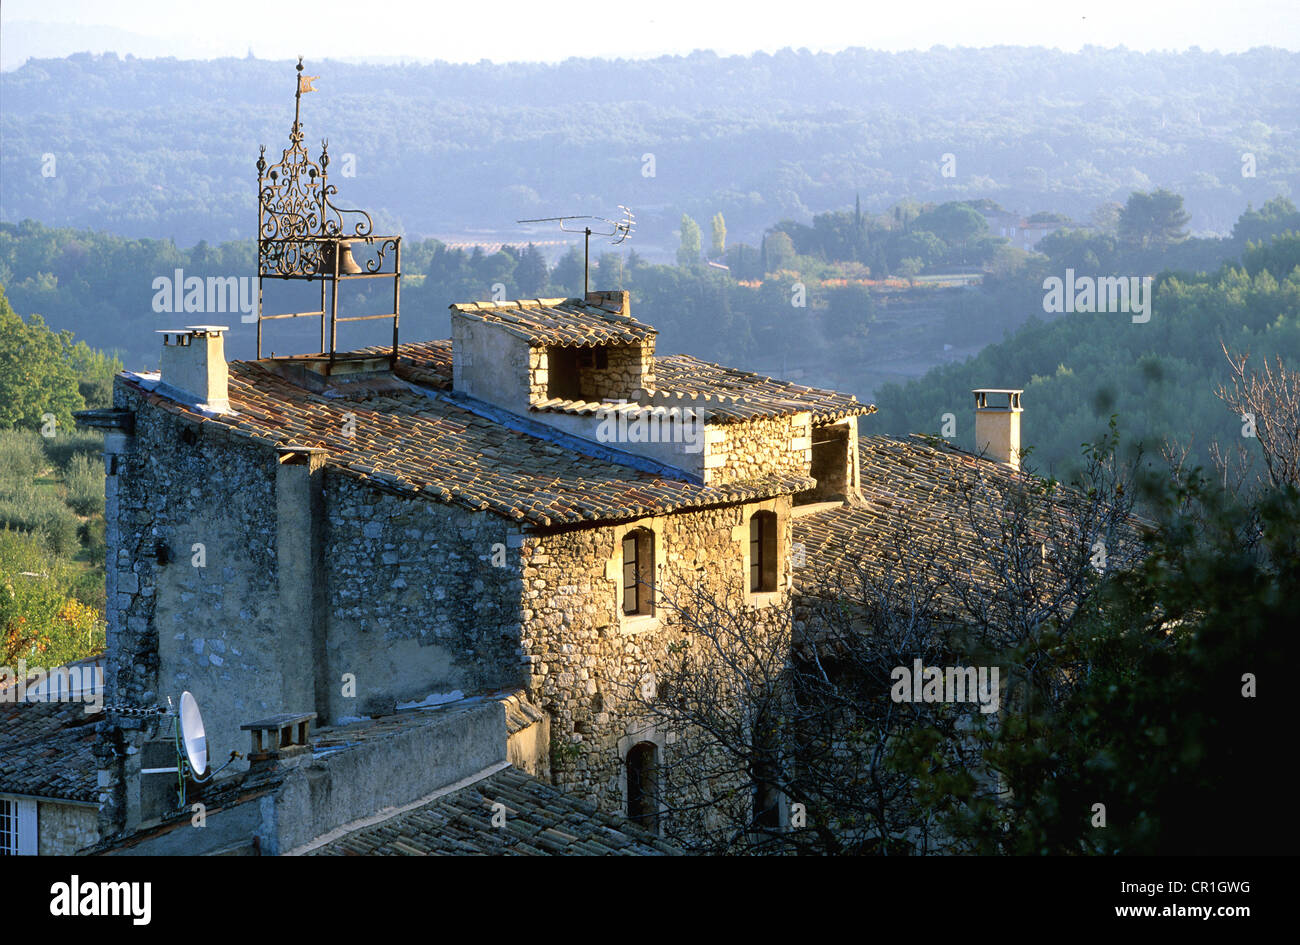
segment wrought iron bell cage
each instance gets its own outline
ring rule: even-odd
[[[300,119],[301,95],[315,90],[310,83],[317,77],[304,75],[301,57],[296,67],[295,114],[288,145],[278,163],[267,164],[265,145],[261,146],[257,163],[259,204],[257,326],[257,358],[263,358],[263,322],[315,316],[320,322],[320,351],[315,353],[283,356],[293,360],[322,362],[327,374],[334,363],[354,357],[337,351],[339,323],[391,319],[392,327],[391,367],[397,359],[400,315],[401,236],[375,236],[369,212],[340,208],[333,201],[338,189],[328,182],[328,140],[322,140],[320,159],[314,162],[303,144],[304,136]],[[378,314],[339,315],[339,284],[358,279],[392,279],[392,311]],[[320,308],[314,311],[266,313],[264,303],[264,283],[268,280],[320,282]],[[355,244],[371,248],[363,265],[356,263],[351,254]]]

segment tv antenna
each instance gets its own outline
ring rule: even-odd
[[[591,235],[611,237],[610,243],[616,245],[629,239],[635,226],[634,214],[630,209],[622,205],[617,205],[624,215],[622,220],[614,220],[591,215],[573,215],[531,219],[517,220],[519,224],[550,222],[559,222],[561,231],[584,234],[584,284],[583,299],[585,300],[589,287],[589,244]],[[591,223],[584,224],[579,228],[565,224],[576,220],[595,221],[599,224],[605,224],[594,229]]]

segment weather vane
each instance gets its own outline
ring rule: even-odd
[[[624,215],[622,220],[614,220],[591,215],[575,215],[517,220],[519,224],[550,222],[559,222],[561,231],[584,234],[584,300],[589,289],[589,244],[591,235],[611,237],[610,243],[616,245],[630,238],[635,223],[634,214],[630,209],[622,205],[617,205]],[[579,228],[572,228],[565,224],[577,220],[596,221],[607,226],[608,230],[602,227],[594,229],[590,223],[584,224]]]

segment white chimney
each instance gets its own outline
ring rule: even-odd
[[[1020,430],[1022,409],[1019,400],[1024,389],[974,389],[976,411],[975,428],[976,452],[988,458],[1018,470],[1020,466]],[[990,395],[994,395],[990,403]]]
[[[229,411],[228,392],[228,367],[224,354],[223,332],[228,330],[227,326],[201,325],[157,332],[164,335],[160,369],[162,383],[193,400],[197,404],[217,412]]]

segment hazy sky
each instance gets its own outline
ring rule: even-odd
[[[603,0],[596,2],[522,0],[381,0],[377,2],[310,0],[295,4],[245,0],[6,0],[0,7],[0,68],[13,69],[29,56],[62,56],[82,50],[184,58],[246,55],[250,48],[258,58],[306,57],[440,59],[454,61],[556,61],[571,57],[639,58],[709,49],[725,54],[803,47],[826,52],[854,46],[891,50],[924,49],[934,46],[1040,45],[1074,51],[1087,44],[1140,50],[1200,48],[1232,52],[1266,44],[1300,50],[1300,3],[1295,0],[1078,0],[891,0],[885,3],[857,0],[728,0]],[[288,27],[286,11],[309,11],[311,15]]]

